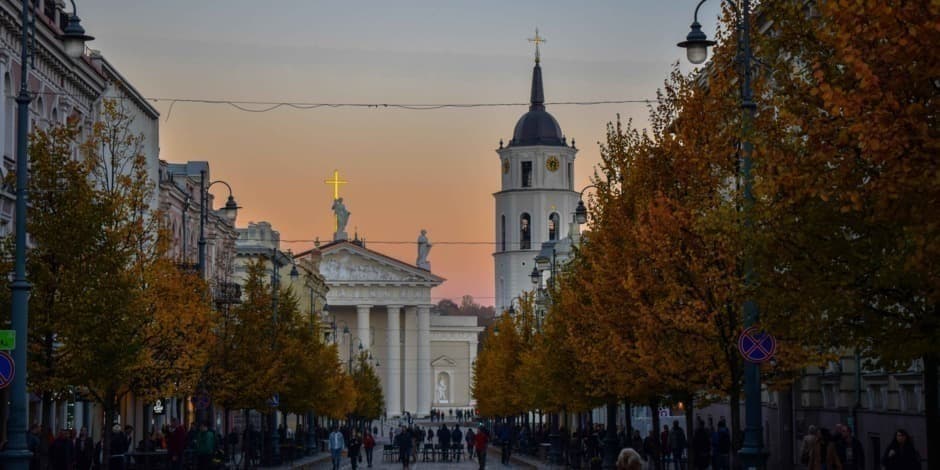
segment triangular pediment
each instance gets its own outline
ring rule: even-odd
[[[440,356],[431,363],[432,367],[444,368],[453,367],[457,365],[455,361],[446,356]]]
[[[445,280],[427,271],[365,248],[353,243],[343,242],[324,247],[321,251],[320,272],[324,277],[327,284],[387,284],[391,283],[439,285]]]

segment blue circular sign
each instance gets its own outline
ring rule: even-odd
[[[12,382],[15,372],[15,365],[11,356],[6,351],[0,351],[0,389],[6,388]]]
[[[742,332],[739,338],[738,347],[740,353],[745,360],[752,363],[761,363],[769,361],[775,355],[777,348],[777,343],[775,338],[768,333],[761,331],[755,327],[750,327]]]

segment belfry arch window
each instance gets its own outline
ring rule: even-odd
[[[558,240],[560,217],[557,212],[550,213],[548,224],[549,241],[553,241]]]
[[[531,216],[527,213],[523,213],[520,217],[520,249],[526,250],[531,248]]]
[[[500,236],[501,244],[501,251],[506,251],[506,216],[502,214],[501,219],[501,238]]]

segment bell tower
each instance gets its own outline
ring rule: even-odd
[[[529,111],[520,117],[516,124],[512,139],[505,146],[501,140],[498,150],[501,189],[495,193],[495,245],[494,256],[496,307],[497,314],[509,309],[512,299],[533,288],[530,275],[535,265],[534,259],[544,242],[560,240],[568,235],[568,227],[577,205],[578,195],[574,190],[574,163],[577,151],[573,142],[569,145],[557,121],[546,109],[545,105],[539,45],[545,41],[536,31],[536,36],[529,40],[536,44],[535,64],[532,74]]]

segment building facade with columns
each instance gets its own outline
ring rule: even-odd
[[[348,363],[361,350],[369,352],[382,383],[387,417],[398,417],[407,412],[414,416],[427,416],[432,408],[469,408],[475,405],[470,389],[472,378],[472,365],[477,353],[479,328],[476,316],[445,316],[432,313],[431,290],[446,280],[430,271],[367,248],[365,241],[338,239],[300,254],[296,257],[317,265],[328,287],[327,301],[329,315],[327,319],[331,342],[336,341],[342,360]]]

